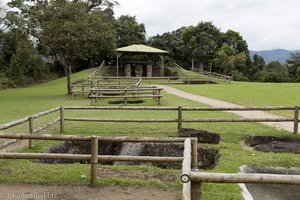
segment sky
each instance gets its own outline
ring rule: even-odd
[[[224,33],[229,29],[239,32],[247,42],[250,50],[269,50],[281,48],[291,50],[300,50],[300,0],[181,0],[116,0],[120,5],[115,7],[115,12],[116,16],[128,14],[136,17],[139,22],[145,24],[148,38],[149,37],[175,30],[183,26],[197,25],[200,21],[210,21]],[[0,0],[0,5],[5,3],[10,0]]]
[[[210,21],[224,33],[229,29],[239,32],[248,43],[249,49],[254,50],[268,50],[282,48],[292,50],[300,50],[300,0],[184,0],[180,1],[176,0],[117,0],[120,5],[115,8],[115,12],[116,16],[128,14],[136,17],[139,22],[145,24],[148,37],[175,30],[183,26],[197,25],[200,21]]]

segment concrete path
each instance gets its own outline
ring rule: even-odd
[[[210,98],[202,96],[189,93],[172,87],[163,85],[159,85],[159,87],[163,88],[166,92],[177,96],[183,98],[195,101],[201,103],[209,105],[209,106],[218,108],[223,107],[233,108],[234,107],[242,108],[246,106],[244,106],[224,101]],[[278,118],[285,118],[285,117],[267,112],[261,111],[226,111],[232,113],[233,113],[240,116],[244,118],[273,118],[271,119]],[[291,132],[293,132],[294,126],[293,122],[262,122],[262,123],[276,128],[277,129],[282,129]]]

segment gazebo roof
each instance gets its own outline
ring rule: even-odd
[[[115,50],[119,53],[141,53],[158,54],[168,54],[168,52],[163,50],[148,46],[139,44],[129,45],[131,46],[122,47]]]

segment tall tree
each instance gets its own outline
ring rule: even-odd
[[[173,61],[177,62],[181,65],[184,65],[184,61],[182,57],[182,53],[183,54],[181,46],[182,46],[182,39],[181,37],[183,30],[186,28],[184,27],[181,28],[174,31],[165,33],[161,35],[157,35],[150,38],[147,42],[150,46],[151,46],[165,50],[169,52],[168,56],[171,61]]]
[[[116,36],[117,42],[117,47],[121,47],[126,46],[133,44],[145,44],[146,40],[146,32],[144,24],[140,23],[138,23],[135,16],[123,15],[117,19],[116,24],[116,28],[117,32]]]
[[[227,44],[228,45],[234,49],[235,49],[237,53],[241,53],[243,52],[247,54],[249,53],[248,47],[247,43],[240,34],[239,32],[236,32],[232,30],[228,30],[228,31],[222,34],[222,39],[221,39],[223,44]]]
[[[286,60],[287,66],[289,71],[289,75],[293,81],[295,81],[300,82],[300,53],[292,53],[290,56],[290,58]]]
[[[266,71],[265,82],[285,82],[289,81],[289,78],[288,69],[278,61],[273,61],[269,63],[268,63],[266,67]]]
[[[58,1],[54,0],[46,1],[39,1],[34,4],[28,4],[23,1],[15,0],[10,4],[21,9],[21,16],[26,19],[27,24],[26,26],[29,30],[31,35],[35,37],[40,48],[44,50],[44,54],[48,54],[56,56],[64,66],[67,77],[67,90],[69,95],[71,92],[71,78],[72,70],[77,59],[88,60],[97,57],[103,57],[111,51],[115,46],[115,37],[113,25],[111,21],[111,17],[108,13],[103,11],[99,6],[110,1],[93,0],[83,1],[73,0],[75,1],[62,0]]]
[[[263,57],[256,54],[254,54],[253,57],[251,66],[249,66],[248,73],[248,77],[249,77],[251,81],[259,81],[263,79],[262,75],[262,71],[264,70],[266,66],[265,61]]]
[[[208,56],[215,55],[218,50],[221,46],[220,44],[221,38],[221,31],[210,22],[201,22],[196,26],[192,26],[185,29],[182,34],[183,45],[182,47],[184,54],[185,59],[191,59],[191,57],[196,56]]]

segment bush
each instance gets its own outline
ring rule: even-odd
[[[248,81],[250,80],[239,71],[237,70],[233,70],[232,73],[233,80],[238,81]]]
[[[10,79],[5,77],[1,77],[1,74],[0,77],[0,90],[6,89],[10,87],[15,87],[15,86],[14,82]]]

